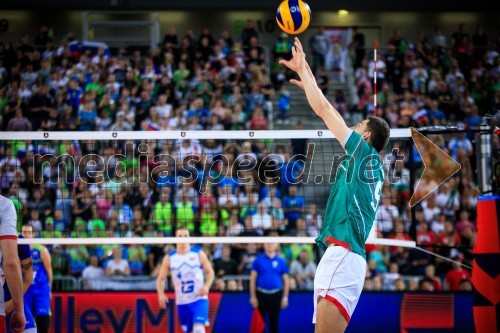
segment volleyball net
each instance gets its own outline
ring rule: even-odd
[[[336,178],[338,167],[345,161],[343,148],[328,130],[303,130],[299,131],[214,131],[150,132],[5,132],[0,134],[1,178],[0,186],[2,194],[12,199],[18,211],[18,225],[31,224],[36,240],[22,240],[42,244],[171,244],[180,241],[172,237],[179,225],[191,230],[193,243],[232,244],[253,242],[312,243],[321,231],[324,211],[330,188]],[[384,210],[379,212],[368,243],[412,247],[416,244],[411,239],[398,239],[397,233],[411,226],[411,214],[408,202],[412,189],[413,176],[411,138],[409,129],[392,129],[389,144],[381,157],[388,175],[382,189],[381,206],[385,203]],[[261,237],[270,234],[274,237]]]

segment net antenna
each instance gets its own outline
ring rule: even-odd
[[[374,65],[373,82],[373,86],[374,106],[374,115],[376,118],[377,114],[377,41],[375,38],[373,43],[374,47],[374,55],[373,53],[374,59]]]
[[[63,141],[74,143],[79,141],[90,142],[102,145],[106,141],[115,143],[120,140],[130,142],[162,141],[181,142],[187,139],[199,142],[209,139],[213,139],[238,142],[240,141],[265,140],[272,148],[287,147],[291,139],[307,139],[317,146],[312,156],[308,156],[308,163],[317,163],[321,165],[312,171],[316,173],[325,171],[325,177],[314,174],[308,177],[311,181],[304,183],[303,188],[307,187],[310,192],[310,199],[314,204],[318,200],[325,200],[331,184],[325,182],[321,184],[316,183],[317,178],[327,180],[333,167],[332,157],[344,151],[330,130],[320,130],[288,130],[266,131],[152,131],[136,132],[132,131],[116,132],[103,131],[93,132],[0,132],[0,144],[8,144],[14,142],[23,142],[27,145],[42,142],[42,146],[59,145]],[[300,236],[254,237],[207,237],[191,237],[187,239],[178,239],[174,237],[115,237],[75,238],[51,238],[19,239],[20,244],[42,244],[46,245],[63,244],[73,245],[80,244],[94,245],[101,244],[174,244],[184,242],[196,244],[277,243],[283,244],[306,243],[315,244],[315,237]],[[416,248],[416,243],[412,241],[384,238],[377,237],[374,227],[366,243],[390,246]],[[408,128],[402,129],[391,129],[391,141],[411,140],[411,134]],[[323,212],[324,206],[318,205],[318,210]]]

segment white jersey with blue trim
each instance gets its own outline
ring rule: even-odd
[[[179,305],[192,303],[200,299],[207,299],[207,296],[199,296],[199,290],[204,286],[204,276],[203,269],[201,265],[199,250],[191,249],[186,254],[180,254],[175,250],[171,251],[169,254],[171,274],[171,279],[174,286],[176,297],[176,304]]]

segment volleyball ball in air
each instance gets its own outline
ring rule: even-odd
[[[276,18],[278,25],[282,30],[288,34],[299,34],[306,30],[310,23],[311,17],[311,12],[310,8],[307,3],[301,0],[284,0],[279,6],[276,13]]]

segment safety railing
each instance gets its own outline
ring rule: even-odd
[[[97,279],[89,279],[79,278],[79,285],[81,286],[81,290],[93,290],[97,291],[110,290],[116,291],[133,290],[156,290],[156,278],[148,276],[130,276],[126,277],[118,276],[111,276]],[[166,281],[165,288],[169,287],[168,286]]]
[[[81,280],[75,277],[71,276],[56,275],[58,276],[53,276],[52,290],[55,291],[69,291],[80,290],[81,288],[80,281]]]

